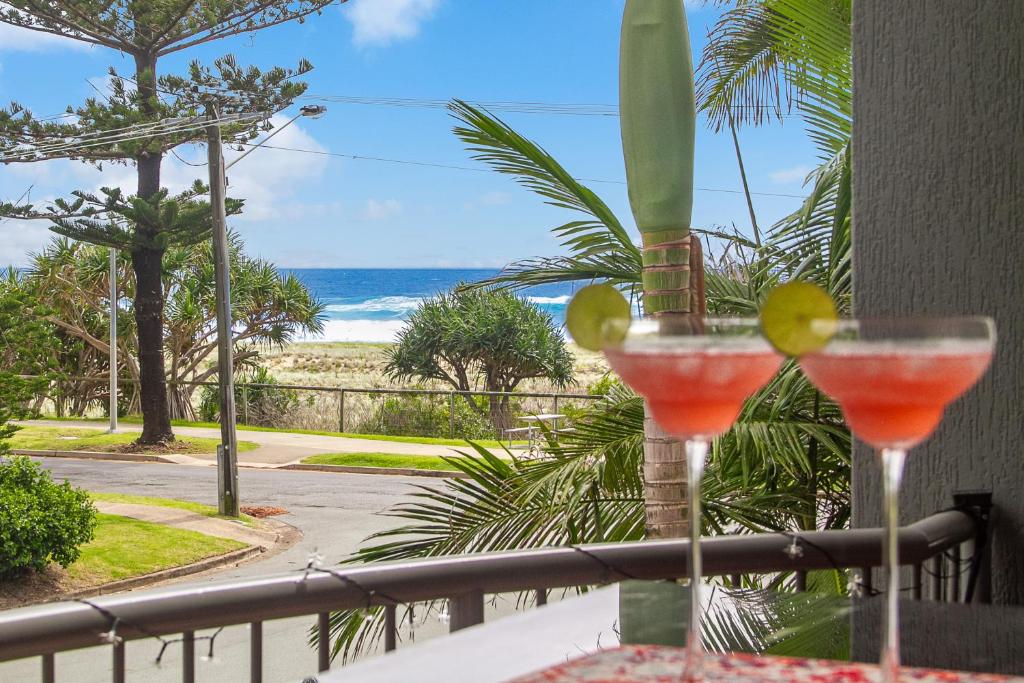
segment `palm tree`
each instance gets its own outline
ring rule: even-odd
[[[697,103],[714,127],[722,125],[734,113],[736,125],[762,124],[792,105],[801,113],[823,161],[810,177],[811,191],[801,208],[772,227],[763,245],[732,232],[696,231],[726,244],[717,262],[709,262],[705,276],[708,312],[754,316],[764,295],[779,282],[798,276],[828,288],[843,312],[849,311],[850,291],[850,41],[848,0],[764,0],[725,11],[697,68]],[[622,387],[576,421],[576,435],[549,445],[550,460],[508,463],[479,448],[476,456],[451,460],[469,478],[420,488],[413,501],[389,511],[407,524],[376,536],[350,560],[360,562],[582,542],[638,540],[643,537],[643,409],[641,399]],[[715,442],[702,486],[707,500],[702,523],[713,532],[838,528],[848,525],[850,436],[837,407],[816,391],[792,362],[770,384],[748,401],[735,427]],[[540,195],[547,203],[579,213],[579,218],[553,228],[569,255],[513,262],[498,275],[474,286],[501,286],[517,289],[545,283],[607,281],[637,296],[642,287],[642,256],[621,222],[596,195],[539,146],[483,110],[456,100],[449,108],[460,123],[453,129],[473,156]],[[335,652],[350,655],[382,632],[380,615],[354,612],[334,615]]]

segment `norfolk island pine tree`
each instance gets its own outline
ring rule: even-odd
[[[303,59],[294,70],[278,67],[263,71],[239,66],[231,54],[214,61],[212,68],[193,62],[184,76],[158,75],[160,58],[227,37],[261,30],[319,13],[334,0],[136,0],[126,3],[111,0],[46,2],[35,0],[11,0],[0,7],[0,22],[119,51],[134,60],[134,75],[122,77],[111,67],[111,95],[104,101],[91,98],[77,108],[68,107],[68,119],[43,120],[15,102],[0,111],[0,155],[5,163],[28,163],[64,158],[100,165],[108,162],[134,164],[137,174],[136,194],[126,196],[119,188],[103,188],[99,196],[80,190],[47,206],[0,204],[0,216],[50,221],[52,231],[74,239],[130,252],[136,284],[134,306],[137,327],[141,409],[144,422],[139,444],[153,444],[173,440],[166,386],[163,346],[163,293],[161,279],[164,253],[169,246],[193,244],[209,237],[212,223],[209,204],[201,199],[207,189],[199,182],[175,197],[160,185],[163,158],[176,147],[206,140],[202,126],[160,125],[161,120],[195,117],[212,104],[220,114],[248,114],[247,121],[223,127],[225,134],[237,141],[249,141],[270,127],[268,115],[288,106],[305,91],[306,84],[292,80],[313,68]],[[240,202],[231,202],[228,213],[240,211]],[[145,126],[146,135],[134,134]]]

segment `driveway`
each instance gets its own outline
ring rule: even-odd
[[[275,518],[299,528],[305,536],[291,548],[266,560],[180,581],[200,585],[211,581],[300,570],[315,551],[321,554],[327,563],[334,563],[353,553],[368,534],[400,525],[400,521],[379,514],[404,499],[413,485],[423,484],[423,479],[397,476],[333,474],[266,469],[242,469],[239,474],[242,504],[284,507],[289,513]],[[45,458],[38,460],[59,480],[66,479],[89,490],[176,498],[216,505],[216,470],[168,464]],[[316,654],[306,643],[313,617],[266,622],[264,629],[264,681],[298,681],[316,669]],[[196,662],[197,681],[248,681],[249,642],[247,626],[227,628],[216,639],[213,660]],[[127,647],[127,680],[160,683],[181,681],[180,646],[170,646],[161,667],[154,663],[160,645],[155,640],[132,641]],[[110,648],[92,648],[56,656],[57,680],[73,680],[77,683],[105,683],[110,680]],[[0,664],[0,681],[39,681],[39,660],[35,659]],[[204,652],[204,643],[196,643],[197,660]]]

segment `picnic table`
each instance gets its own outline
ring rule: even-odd
[[[513,437],[517,435],[525,434],[527,438],[528,452],[534,453],[539,451],[540,439],[542,432],[541,425],[550,423],[550,432],[558,434],[558,420],[567,418],[566,414],[556,413],[542,413],[521,416],[516,419],[521,422],[526,423],[525,427],[505,429],[504,434],[509,441],[510,447]]]

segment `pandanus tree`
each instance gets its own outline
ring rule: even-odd
[[[684,327],[698,331],[706,308],[704,297],[704,268],[700,242],[691,232],[696,111],[692,62],[685,11],[680,0],[627,0],[623,17],[620,54],[619,104],[622,143],[630,205],[642,240],[642,292],[644,312],[650,318],[674,318]],[[648,537],[680,537],[687,531],[685,496],[687,469],[682,443],[669,437],[649,415],[645,418],[644,491]]]
[[[144,426],[139,443],[152,444],[174,439],[166,388],[163,346],[163,293],[161,282],[164,255],[169,246],[194,244],[210,236],[210,212],[201,186],[175,197],[160,183],[163,158],[178,146],[204,141],[207,135],[195,116],[214,110],[218,116],[237,114],[245,118],[223,128],[226,138],[244,144],[269,128],[269,115],[290,105],[306,88],[294,79],[312,68],[304,59],[295,69],[242,67],[229,55],[216,60],[211,67],[193,61],[184,76],[158,74],[161,58],[221,39],[307,18],[335,0],[64,0],[57,2],[34,0],[8,0],[0,5],[0,23],[114,50],[133,59],[134,73],[123,76],[111,67],[112,91],[102,99],[92,98],[57,120],[39,119],[17,102],[0,111],[0,162],[31,163],[54,159],[73,159],[101,166],[104,162],[134,165],[138,182],[133,195],[116,188],[104,188],[99,196],[78,192],[47,207],[0,205],[0,216],[50,221],[54,231],[72,238],[129,252],[136,283],[134,305]]]
[[[46,321],[54,327],[60,350],[53,359],[65,377],[54,397],[59,407],[65,405],[70,413],[79,415],[93,402],[106,397],[110,370],[107,337],[109,314],[109,274],[107,249],[62,238],[54,238],[33,260],[18,281],[20,287],[47,306]],[[215,296],[212,248],[209,244],[170,247],[165,254],[160,288],[166,304],[163,346],[166,359],[172,417],[190,419],[195,417],[192,401],[196,386],[185,382],[206,382],[217,370],[208,360],[216,350]],[[231,275],[233,361],[236,368],[256,362],[262,349],[287,343],[299,333],[314,334],[322,330],[323,305],[292,275],[281,274],[270,262],[247,255],[237,234],[229,233]],[[123,387],[127,411],[137,410],[138,366],[134,357],[138,342],[130,302],[136,289],[128,255],[118,258],[118,288],[125,300],[119,303],[118,373],[132,382]]]

